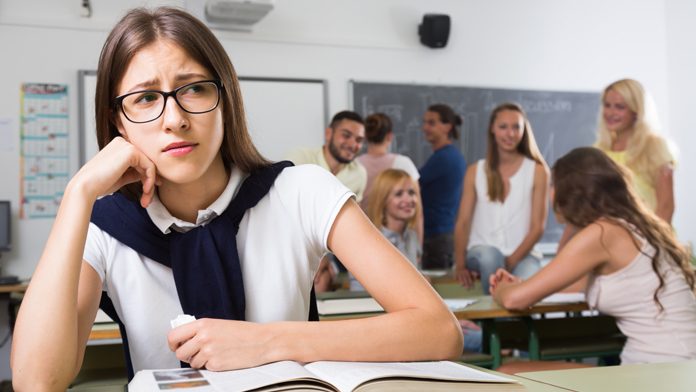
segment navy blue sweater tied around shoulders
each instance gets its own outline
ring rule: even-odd
[[[135,202],[118,193],[101,198],[94,205],[91,222],[120,242],[150,259],[171,268],[183,312],[201,318],[245,320],[245,296],[243,278],[235,239],[242,218],[247,210],[255,206],[268,192],[279,174],[293,163],[283,160],[251,174],[243,183],[238,193],[223,213],[206,224],[182,233],[172,230],[166,235],[155,226],[145,209]],[[125,330],[108,296],[104,292],[100,306],[111,318],[118,322],[124,342],[129,370],[129,380],[134,376],[128,353]],[[319,320],[312,288],[309,320]]]

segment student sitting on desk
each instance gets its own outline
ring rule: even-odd
[[[291,167],[284,163],[272,164],[259,155],[246,128],[243,106],[235,71],[222,45],[203,23],[178,8],[160,8],[153,10],[137,9],[128,13],[109,34],[99,60],[96,99],[97,133],[101,151],[69,181],[51,232],[19,312],[12,347],[13,382],[16,390],[64,390],[80,369],[86,344],[103,290],[107,294],[122,325],[133,370],[178,367],[181,360],[196,368],[215,370],[238,369],[286,359],[308,362],[319,360],[407,361],[456,357],[462,350],[462,335],[456,319],[414,267],[366,219],[350,192],[327,171],[310,165]],[[312,281],[321,255],[333,250],[388,313],[366,319],[329,322],[308,322]],[[170,330],[170,321],[182,313],[194,314],[197,320]]]
[[[467,287],[471,286],[474,275],[480,275],[484,294],[489,294],[488,277],[499,268],[504,268],[520,278],[526,279],[540,269],[541,256],[531,251],[543,233],[547,216],[548,168],[537,147],[531,126],[522,108],[516,103],[505,103],[496,107],[491,113],[488,130],[488,145],[486,158],[469,166],[464,179],[464,187],[455,228],[455,269],[458,280]]]
[[[695,278],[687,253],[674,236],[670,226],[647,208],[633,192],[624,170],[600,150],[588,147],[575,149],[557,161],[553,168],[551,197],[553,208],[559,220],[578,227],[579,231],[550,263],[525,282],[502,269],[490,277],[491,291],[496,302],[508,309],[522,309],[559,290],[578,291],[587,279],[586,298],[591,307],[616,318],[617,325],[627,340],[621,355],[621,364],[678,361],[696,358],[696,297],[694,293]]]

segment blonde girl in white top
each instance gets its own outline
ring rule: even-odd
[[[553,187],[551,192],[553,208],[559,220],[579,228],[578,232],[551,262],[528,280],[522,281],[502,269],[490,278],[491,291],[496,302],[509,309],[522,309],[557,291],[577,291],[585,288],[589,304],[604,313],[615,317],[619,328],[628,338],[621,356],[622,363],[679,361],[696,358],[696,298],[694,294],[695,278],[689,255],[677,240],[670,226],[644,205],[634,192],[623,169],[599,149],[585,147],[573,150],[555,163],[552,174]]]
[[[474,277],[480,275],[484,294],[488,294],[488,277],[499,268],[503,268],[522,278],[528,278],[540,268],[540,257],[532,254],[532,249],[543,233],[547,216],[548,170],[536,144],[531,126],[522,108],[517,103],[504,103],[495,108],[491,113],[488,130],[488,146],[486,159],[469,166],[464,179],[464,189],[455,228],[455,269],[458,280],[465,286],[471,286]]]

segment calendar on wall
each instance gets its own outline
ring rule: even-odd
[[[21,86],[20,153],[21,157],[20,172],[20,201],[20,215],[21,219],[51,218],[55,216],[69,178],[69,135],[68,86],[61,84],[26,83]]]

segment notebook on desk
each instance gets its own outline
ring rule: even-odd
[[[552,304],[563,303],[579,303],[586,302],[586,298],[584,293],[580,292],[570,292],[566,293],[562,292],[558,292],[546,297],[539,302],[544,303]]]
[[[337,299],[317,300],[318,315],[323,316],[345,314],[376,313],[385,311],[377,301],[370,297],[366,298],[353,298]]]
[[[350,314],[378,313],[385,311],[374,298],[355,298],[337,299],[317,300],[318,312],[320,316],[324,316]],[[476,299],[444,299],[445,303],[451,311],[461,310],[470,305],[476,302]]]

